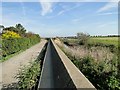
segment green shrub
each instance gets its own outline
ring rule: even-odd
[[[16,77],[18,80],[18,88],[21,89],[33,89],[31,88],[35,87],[36,83],[38,82],[38,78],[37,78],[40,74],[40,62],[36,60],[37,61],[31,62],[29,62],[31,63],[27,66],[22,67]]]
[[[109,77],[106,81],[108,84],[109,88],[107,89],[112,90],[120,90],[120,80],[114,76],[109,76]]]
[[[2,42],[2,48],[3,54],[2,52],[3,56],[4,56],[12,54],[19,51],[21,49],[17,46],[19,45],[18,40],[19,39],[8,38],[10,39],[3,39]]]
[[[88,42],[90,35],[89,34],[80,32],[81,33],[77,33],[78,43],[81,45],[87,45],[88,43]]]
[[[38,35],[33,35],[33,37],[27,38],[26,37],[20,38],[15,38],[3,39],[2,42],[2,56],[5,57],[8,55],[13,54],[21,50],[24,50],[39,42],[40,41],[40,37],[36,36]]]

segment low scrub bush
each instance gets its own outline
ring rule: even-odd
[[[77,33],[77,36],[79,45],[87,45],[88,43],[88,42],[90,35],[86,33],[84,33],[80,32],[82,33]]]
[[[39,42],[40,40],[40,38],[35,36],[32,38],[33,37],[29,38],[24,37],[22,38],[13,38],[3,39],[2,42],[2,56],[5,57],[8,55],[13,54],[21,50],[24,50]]]
[[[38,78],[37,78],[40,74],[40,62],[36,60],[37,61],[31,62],[30,63],[28,66],[23,66],[20,70],[16,77],[18,80],[18,88],[21,89],[29,89],[33,90],[31,89],[35,88],[36,83],[38,82]]]
[[[111,90],[120,90],[120,79],[119,79],[112,75],[111,77],[110,75],[106,81],[108,84],[108,89]]]
[[[14,38],[18,38],[22,37],[18,34],[12,31],[7,31],[3,34],[2,35],[2,39]]]

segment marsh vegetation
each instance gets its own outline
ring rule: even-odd
[[[91,37],[87,34],[81,34],[84,36],[80,36],[76,38],[60,38],[59,41],[60,39],[59,43],[57,42],[56,42],[59,46],[65,53],[70,59],[79,69],[90,81],[98,90],[116,90],[120,89],[120,77],[118,72],[119,72],[118,62],[119,58],[118,47],[118,37]]]

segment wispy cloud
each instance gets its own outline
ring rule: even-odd
[[[77,18],[79,19],[74,19],[73,18],[72,23],[76,23],[75,24],[81,21],[83,19],[81,18]]]
[[[24,3],[23,4],[22,0],[21,1],[20,3],[23,11],[23,15],[26,16],[26,13]]]
[[[107,2],[111,0],[109,0],[59,0],[59,2]],[[19,0],[2,0],[2,2],[22,2]],[[25,2],[38,2],[38,0],[22,0]],[[50,0],[50,2],[58,2],[58,0]],[[111,1],[117,2],[120,0],[113,0]],[[44,0],[44,2],[48,2],[45,0]]]
[[[119,13],[116,12],[110,12],[106,13],[100,13],[97,15],[115,15]]]
[[[40,3],[42,8],[41,15],[44,16],[47,14],[52,12],[52,10],[53,2],[50,2],[50,0],[40,0]]]
[[[118,7],[118,3],[116,2],[112,2],[113,0],[109,0],[111,1],[109,2],[98,10],[97,13],[99,13],[107,11],[112,9],[113,8],[117,8]],[[115,0],[113,1],[117,1]]]
[[[60,15],[64,13],[65,12],[67,11],[65,10],[60,11],[57,15]]]
[[[103,23],[98,25],[98,28],[103,28],[107,27],[111,25],[116,25],[117,22],[107,22],[109,23],[104,23],[103,25]]]
[[[61,15],[66,12],[74,9],[79,7],[80,5],[81,4],[77,4],[73,7],[69,8],[65,6],[62,6],[63,10],[62,10],[56,15]]]

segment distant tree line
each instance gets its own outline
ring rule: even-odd
[[[97,35],[93,36],[90,37],[120,37],[120,35],[108,35],[104,36],[100,35]]]
[[[95,36],[89,35],[91,37],[120,37],[120,35],[104,35],[106,36],[102,35],[93,35]],[[78,34],[81,33],[83,32],[79,32],[79,33],[78,32],[76,36],[72,36],[62,37],[59,38],[68,38],[77,39],[78,38]],[[85,33],[83,34],[87,34],[89,33]],[[57,38],[58,38],[58,37],[57,36]]]

